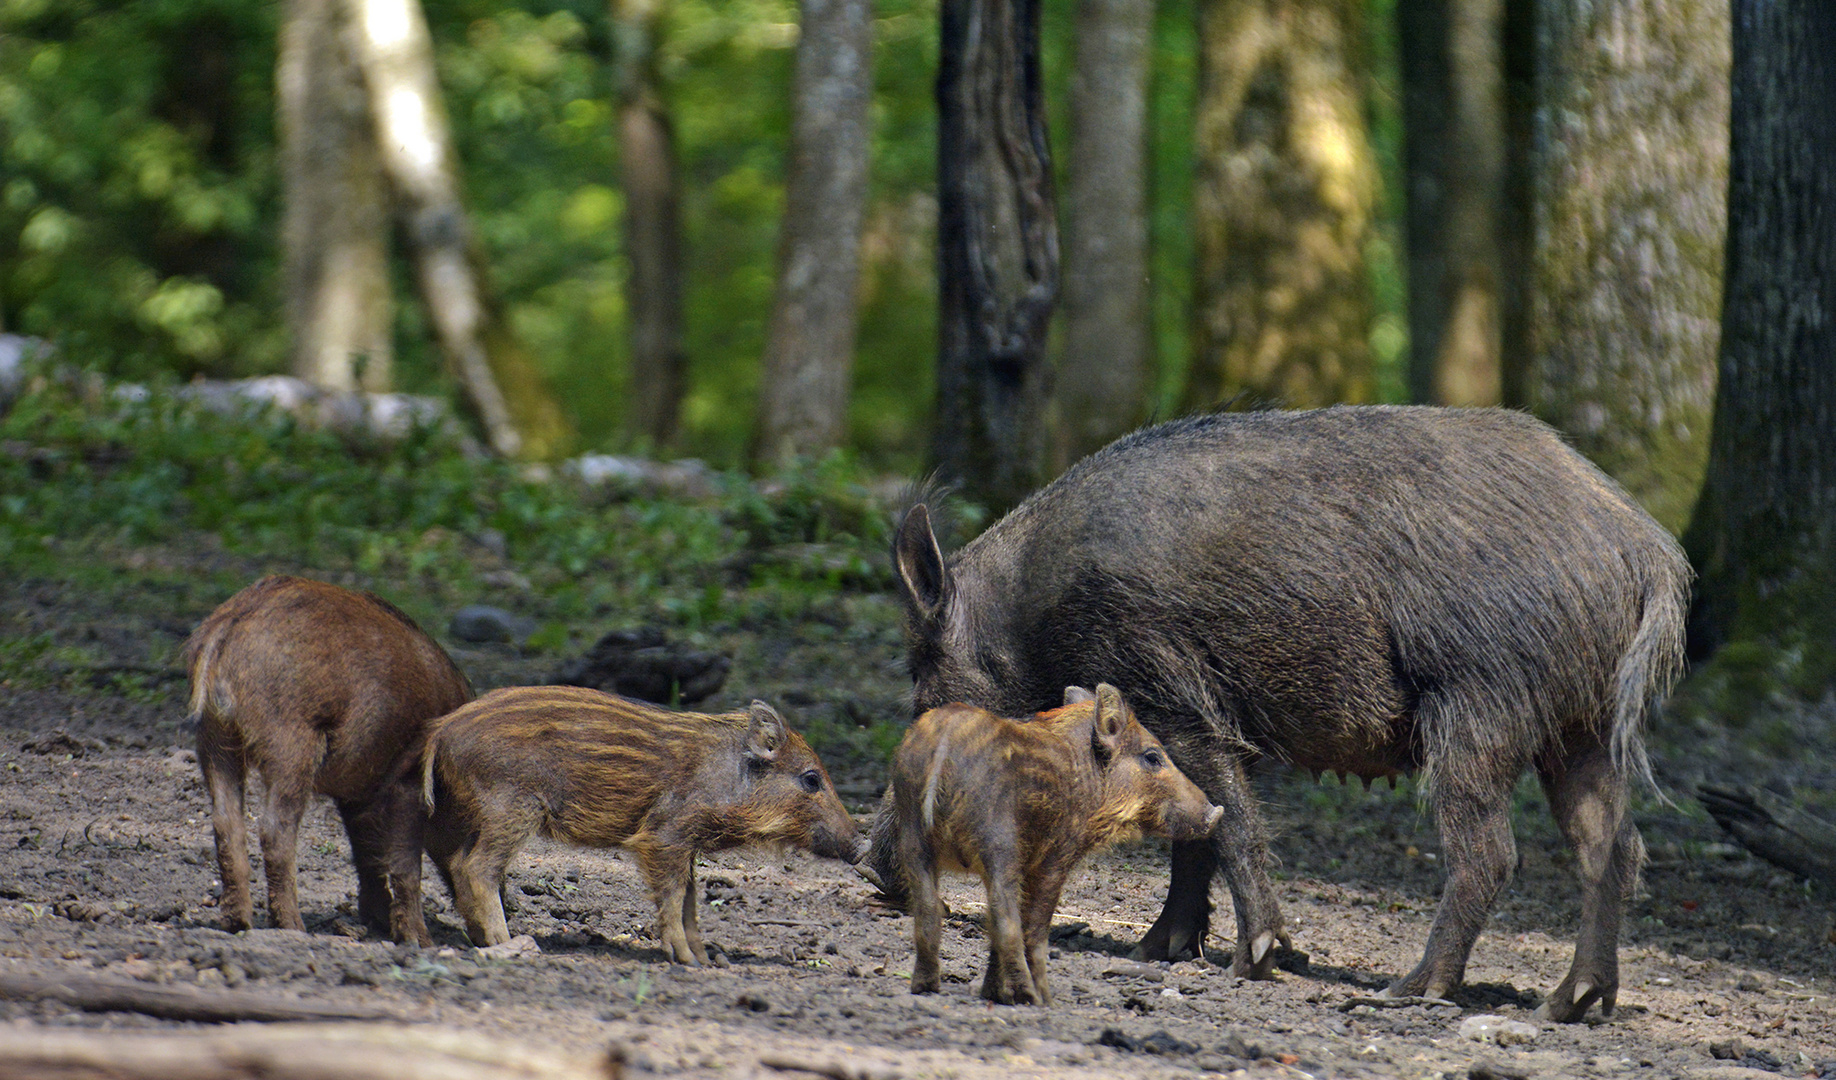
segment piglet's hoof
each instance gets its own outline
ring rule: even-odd
[[[540,950],[534,938],[529,935],[518,935],[505,942],[477,949],[480,957],[495,960],[518,959],[540,955]]]

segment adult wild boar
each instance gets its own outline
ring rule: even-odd
[[[1544,1016],[1578,1021],[1595,1000],[1610,1014],[1618,986],[1616,942],[1622,903],[1636,882],[1643,846],[1627,811],[1629,780],[1650,778],[1640,733],[1645,709],[1678,672],[1690,570],[1676,542],[1621,490],[1538,420],[1507,410],[1340,406],[1331,410],[1208,415],[1141,430],[1082,460],[946,561],[922,503],[903,515],[893,546],[903,593],[916,713],[959,700],[1011,715],[1051,706],[1065,684],[1116,683],[1181,767],[1225,813],[1209,840],[1175,845],[1169,898],[1140,948],[1153,959],[1196,953],[1209,929],[1209,883],[1220,866],[1236,903],[1235,973],[1267,978],[1288,932],[1266,871],[1268,841],[1243,770],[1261,754],[1307,769],[1374,777],[1419,771],[1443,839],[1448,876],[1422,961],[1385,992],[1441,998],[1461,983],[1469,952],[1516,860],[1508,797],[1524,767],[1536,768],[1558,824],[1578,855],[1583,915],[1571,969],[1545,1002]],[[878,838],[866,864],[884,883],[897,883],[896,852]]]

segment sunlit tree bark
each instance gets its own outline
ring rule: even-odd
[[[1039,54],[1039,0],[942,0],[938,97],[939,117],[939,321],[938,413],[933,452],[944,476],[961,483],[966,496],[998,511],[1010,507],[1035,486],[1044,447],[1045,332],[1058,289],[1059,253]]]
[[[1195,146],[1197,165],[1193,212],[1196,248],[1194,358],[1184,398],[1188,408],[1209,408],[1234,400],[1299,407],[1368,400],[1372,390],[1368,336],[1372,311],[1364,255],[1378,180],[1365,119],[1362,0],[1201,0],[1199,84]]]
[[[631,361],[627,416],[631,435],[654,448],[668,447],[676,439],[681,402],[686,390],[686,351],[684,343],[682,226],[673,127],[656,82],[655,53],[661,10],[667,0],[612,0],[618,105],[618,145],[625,198],[624,237],[628,266],[626,294]]]
[[[434,68],[432,46],[420,0],[345,0],[353,22],[355,50],[367,86],[381,157],[401,213],[421,296],[442,351],[495,449],[501,454],[540,458],[558,453],[568,440],[567,424],[526,351],[519,347],[490,305],[460,193],[453,150]]]
[[[1725,302],[1719,352],[1719,379],[1706,481],[1685,542],[1701,575],[1690,650],[1700,658],[1721,649],[1717,665],[1741,690],[1733,706],[1749,709],[1760,696],[1748,680],[1786,677],[1795,691],[1816,702],[1836,687],[1836,140],[1831,137],[1836,111],[1836,8],[1820,0],[1735,0]]]
[[[860,235],[867,191],[872,24],[870,0],[803,0],[793,93],[793,117],[785,212],[778,251],[776,293],[764,358],[756,462],[778,465],[839,446],[845,430],[857,319]]]
[[[1069,159],[1065,188],[1063,275],[1064,344],[1053,387],[1056,420],[1052,464],[1055,472],[1136,426],[1144,418],[1151,380],[1146,189],[1146,112],[1154,0],[1079,0],[1076,13],[1074,68],[1070,85]]]
[[[392,362],[392,308],[388,261],[389,215],[387,187],[379,159],[363,82],[350,48],[348,20],[341,0],[287,0],[283,8],[276,82],[283,203],[284,286],[294,374],[315,385],[336,391],[390,389]]]
[[[1727,0],[1538,0],[1529,366],[1523,381],[1526,406],[1573,438],[1578,447],[1628,488],[1662,523],[1677,531],[1687,522],[1706,461],[1714,391],[1722,248],[1726,209]]]
[[[1451,405],[1496,405],[1502,400],[1500,291],[1503,284],[1499,242],[1503,224],[1506,141],[1503,59],[1504,0],[1400,0],[1396,7],[1404,109],[1410,342],[1409,388],[1415,401]]]

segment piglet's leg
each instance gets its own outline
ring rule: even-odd
[[[506,943],[509,938],[500,889],[505,862],[496,859],[490,848],[476,842],[468,849],[462,848],[447,865],[455,902],[466,924],[468,936],[474,944],[481,947]]]
[[[245,822],[245,767],[241,748],[216,720],[207,716],[200,725],[198,737],[198,760],[211,801],[211,813],[222,888],[220,911],[223,927],[231,932],[249,929],[252,924],[251,874]]]
[[[1015,859],[986,857],[985,883],[988,903],[987,930],[990,943],[989,960],[981,991],[983,998],[1002,1004],[1031,1004],[1037,1001],[1028,969],[1021,912],[1021,875]]]
[[[682,900],[681,915],[684,933],[691,954],[703,965],[710,963],[698,924],[698,891],[695,869],[695,857],[691,854],[688,860],[686,884]]]
[[[260,825],[261,841],[271,920],[277,928],[304,930],[298,902],[296,864],[298,828],[310,796],[309,779],[303,772],[296,773],[277,767],[269,777],[264,810]]]
[[[674,962],[693,966],[703,962],[690,945],[684,925],[684,904],[692,873],[693,853],[685,849],[645,844],[636,851],[641,870],[651,891],[659,916],[658,934],[664,952]]]
[[[915,955],[910,990],[915,994],[935,993],[939,990],[941,981],[939,957],[943,905],[938,893],[935,857],[922,843],[906,836],[899,847],[899,861],[909,893],[908,902],[913,921]]]
[[[1043,871],[1027,890],[1022,902],[1023,935],[1026,949],[1026,964],[1037,1003],[1043,1006],[1051,1004],[1047,967],[1051,923],[1067,876],[1064,871]]]

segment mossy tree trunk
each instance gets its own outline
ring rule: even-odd
[[[793,92],[793,115],[785,210],[778,250],[776,291],[764,357],[755,463],[767,466],[816,455],[840,445],[845,432],[857,322],[860,237],[867,193],[871,78],[872,22],[869,0],[802,0]]]
[[[933,452],[942,475],[960,485],[965,496],[998,512],[1014,505],[1036,485],[1044,446],[1045,348],[1047,327],[1058,289],[1059,253],[1039,54],[1039,0],[942,0],[938,82],[939,314],[938,407]]]
[[[277,120],[283,200],[284,293],[294,375],[324,389],[383,391],[390,389],[393,351],[392,290],[389,274],[389,212],[387,184],[378,154],[362,76],[352,52],[347,14],[341,0],[289,0],[283,5],[276,78]]]
[[[1504,223],[1507,150],[1503,60],[1504,0],[1399,0],[1396,11],[1404,111],[1410,343],[1409,390],[1414,401],[1450,405],[1496,405],[1502,400],[1500,296],[1504,283],[1500,244]]]
[[[1836,138],[1836,50],[1836,8],[1821,0],[1734,0],[1732,125],[1726,282],[1714,423],[1706,482],[1685,542],[1701,576],[1691,630],[1691,653],[1698,659],[1720,650],[1712,667],[1752,690],[1779,688],[1777,680],[1815,702],[1836,687]]]
[[[1146,125],[1150,48],[1155,6],[1153,0],[1079,0],[1075,17],[1075,66],[1070,80],[1069,162],[1065,186],[1063,292],[1063,345],[1053,387],[1054,422],[1052,468],[1055,473],[1133,428],[1144,418],[1152,378],[1149,316]]]
[[[1302,407],[1368,400],[1373,390],[1368,339],[1372,313],[1365,254],[1379,182],[1366,119],[1363,0],[1200,0],[1199,81],[1195,139],[1196,180],[1192,213],[1196,244],[1194,356],[1184,400],[1188,408],[1208,409],[1233,400]]]
[[[420,0],[345,0],[353,28],[352,43],[365,81],[380,156],[400,214],[421,297],[442,352],[495,451],[508,456],[545,459],[561,452],[571,437],[569,425],[527,351],[518,344],[493,304],[460,192],[457,163],[434,66],[433,47]]]
[[[1561,430],[1675,532],[1687,522],[1706,460],[1713,397],[1726,195],[1727,0],[1538,0],[1529,356],[1521,403]]]
[[[687,375],[684,308],[684,267],[679,183],[673,126],[661,93],[655,65],[657,39],[665,0],[611,0],[616,56],[618,150],[624,196],[624,241],[629,270],[625,290],[630,348],[630,378],[627,399],[628,433],[655,451],[675,442]]]

